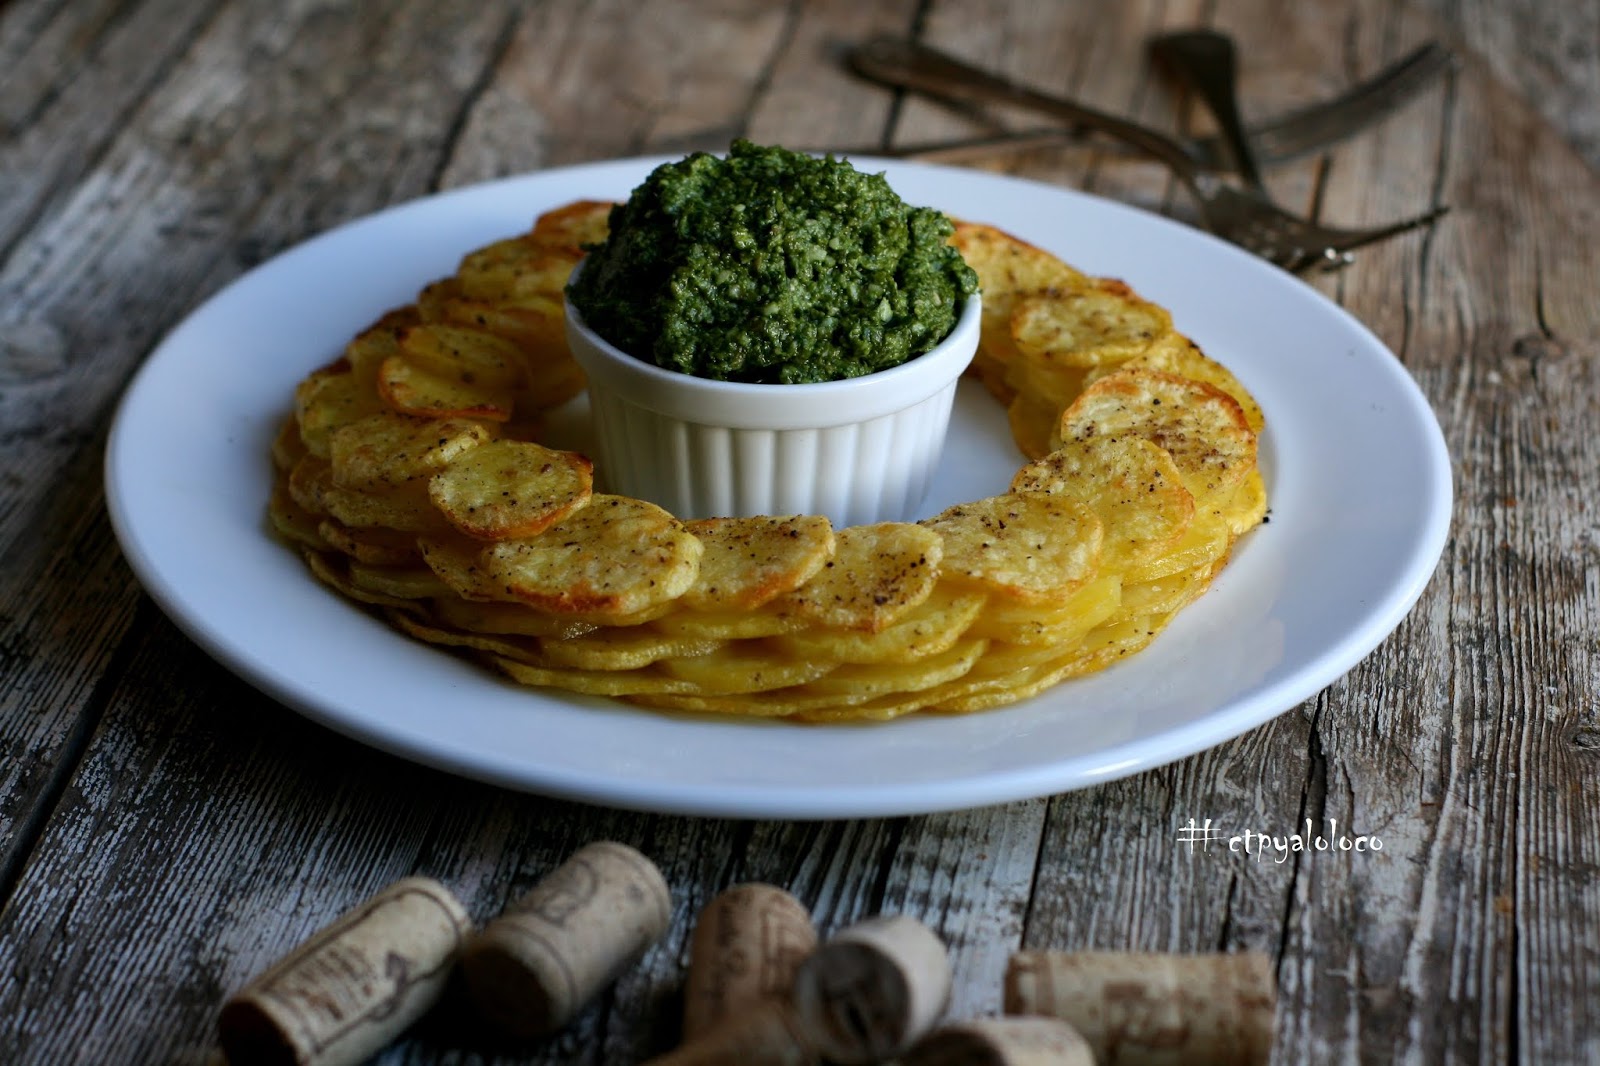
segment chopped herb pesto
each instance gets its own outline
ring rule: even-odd
[[[881,175],[858,172],[848,162],[736,140],[725,158],[701,152],[659,167],[610,216],[610,237],[594,249],[568,295],[592,329],[623,351],[669,369],[717,380],[796,384],[849,378],[896,366],[935,347],[953,329],[963,300],[977,290],[977,275],[947,242],[954,225],[938,210],[906,205]]]

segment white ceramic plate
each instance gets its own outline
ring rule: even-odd
[[[1259,399],[1270,423],[1261,452],[1271,495],[1270,523],[1247,536],[1214,587],[1143,652],[1122,664],[1011,707],[967,717],[917,717],[885,724],[829,727],[668,717],[608,701],[516,688],[480,668],[402,637],[314,582],[297,556],[267,533],[268,447],[297,381],[386,308],[408,302],[423,283],[451,272],[462,252],[526,228],[541,211],[578,198],[624,198],[658,160],[628,160],[548,171],[429,197],[333,230],[255,269],[197,310],[156,349],[126,392],[109,442],[106,470],[109,510],[127,558],[154,599],[195,641],[239,675],[308,717],[377,747],[445,769],[519,789],[630,808],[703,815],[808,818],[881,816],[967,807],[1055,793],[1117,778],[1199,752],[1269,720],[1339,679],[1398,625],[1429,579],[1447,535],[1451,488],[1447,450],[1426,399],[1391,353],[1357,321],[1298,280],[1210,236],[1145,212],[1042,184],[956,169],[864,158],[859,167],[884,170],[904,198],[1008,229],[1093,273],[1121,277],[1172,311],[1177,325],[1235,372]],[[1002,491],[1019,462],[1000,410],[979,388],[963,385],[945,458],[925,512]]]

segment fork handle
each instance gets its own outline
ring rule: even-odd
[[[1263,181],[1239,111],[1236,92],[1237,71],[1236,50],[1231,38],[1215,31],[1197,30],[1169,33],[1155,37],[1151,43],[1152,55],[1171,69],[1189,88],[1198,93],[1215,117],[1236,169],[1250,187],[1259,190],[1264,189]]]
[[[1200,167],[1182,143],[1158,131],[1093,108],[1064,97],[1046,94],[986,72],[930,47],[900,38],[880,37],[865,42],[850,53],[851,66],[861,75],[893,86],[971,101],[1012,105],[1052,115],[1067,122],[1090,127],[1118,139],[1166,164],[1186,181],[1195,181]]]

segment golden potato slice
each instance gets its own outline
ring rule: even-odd
[[[307,514],[320,516],[327,513],[324,496],[332,484],[331,464],[325,459],[308,453],[290,472],[286,484],[287,492],[291,500]]]
[[[421,561],[414,534],[376,527],[354,528],[330,518],[320,522],[319,533],[328,546],[362,563],[383,566],[399,566]]]
[[[408,305],[388,312],[353,338],[346,346],[343,357],[364,380],[375,383],[377,369],[383,360],[399,352],[399,338],[403,332],[422,320],[416,305]]]
[[[1259,434],[1265,425],[1264,415],[1257,401],[1233,373],[1220,363],[1206,355],[1196,343],[1181,334],[1174,332],[1161,338],[1141,353],[1121,365],[1129,369],[1139,368],[1166,372],[1202,381],[1220,388],[1238,402],[1252,430]],[[1102,366],[1091,371],[1085,383],[1090,384],[1118,368],[1111,366]]]
[[[1131,368],[1095,381],[1062,415],[1059,434],[1062,442],[1129,435],[1148,439],[1165,449],[1171,456],[1199,506],[1230,499],[1256,463],[1256,438],[1237,402],[1219,388],[1197,380],[1157,371]]]
[[[482,564],[489,578],[509,597],[552,612],[626,615],[677,599],[694,583],[702,550],[699,540],[685,530],[681,522],[658,506],[628,497],[595,494],[589,503],[533,538],[494,542],[482,552]]]
[[[367,491],[346,489],[330,484],[321,491],[321,500],[327,514],[345,526],[360,529],[383,529],[412,534],[438,534],[450,528],[430,502],[423,485],[414,484],[393,488]]]
[[[309,453],[300,435],[298,420],[292,415],[280,423],[279,431],[274,438],[271,453],[274,469],[283,473],[289,472]]]
[[[649,694],[689,693],[695,690],[695,684],[661,674],[654,666],[628,671],[593,671],[534,666],[506,656],[490,655],[489,661],[515,681],[529,686],[552,687],[587,695],[629,698]]]
[[[1040,492],[1068,496],[1090,507],[1105,525],[1106,566],[1120,569],[1148,561],[1176,546],[1194,519],[1195,502],[1170,454],[1149,440],[1134,436],[1092,437],[1067,441],[1058,450],[1020,469],[1011,482],[1012,492]]]
[[[1044,645],[1059,648],[1080,640],[1088,631],[1112,617],[1120,610],[1122,581],[1118,574],[1101,574],[1073,594],[1063,607],[1042,611],[1025,604],[995,601],[974,621],[968,635],[1029,647]]]
[[[927,598],[894,624],[875,633],[820,627],[809,627],[777,638],[775,644],[797,657],[845,663],[907,662],[942,653],[955,645],[979,617],[987,598],[980,592],[950,588],[941,582]]]
[[[937,532],[911,523],[884,523],[849,527],[835,532],[835,555],[803,586],[771,602],[771,607],[813,624],[875,633],[889,627],[930,596],[937,582],[944,547]]]
[[[1049,453],[1053,446],[1052,436],[1061,418],[1062,407],[1031,392],[1018,391],[1007,408],[1007,418],[1015,443],[1024,456],[1030,459],[1038,459]]]
[[[504,439],[485,443],[458,456],[428,482],[429,498],[452,525],[469,536],[490,541],[535,536],[590,501],[593,465],[588,458],[575,452],[554,450],[532,442]]]
[[[271,525],[284,539],[292,544],[325,552],[331,547],[320,534],[320,518],[301,507],[290,494],[287,478],[281,478],[274,486],[268,503],[268,514]]]
[[[762,638],[797,631],[807,624],[791,610],[760,608],[748,611],[704,611],[676,609],[653,620],[651,624],[655,629],[671,635],[723,640]]]
[[[938,653],[909,661],[884,661],[844,665],[804,685],[806,689],[820,694],[849,695],[855,698],[877,696],[895,692],[918,691],[951,681],[967,673],[987,649],[988,642],[981,639],[964,639]]]
[[[921,524],[941,535],[945,549],[940,571],[945,579],[987,591],[998,597],[1034,604],[1062,603],[1099,572],[1104,528],[1094,513],[1073,499],[1036,493],[1008,493],[952,507]]]
[[[1124,618],[1175,613],[1205,592],[1215,575],[1221,570],[1224,561],[1219,559],[1160,578],[1124,585],[1120,617]]]
[[[449,535],[419,537],[418,543],[424,562],[446,586],[463,599],[476,602],[505,601],[511,597],[500,594],[500,586],[489,574],[482,556],[484,544],[455,533]]]
[[[1225,516],[1219,508],[1197,512],[1193,521],[1184,535],[1173,547],[1146,560],[1128,565],[1123,572],[1124,583],[1134,583],[1155,580],[1186,570],[1227,558],[1234,538]]]
[[[528,236],[531,241],[541,245],[563,247],[577,251],[583,250],[585,246],[602,243],[608,237],[610,213],[616,205],[614,201],[580,200],[540,214]]]
[[[819,678],[833,669],[834,664],[799,660],[754,642],[723,645],[710,653],[687,658],[664,660],[656,666],[664,675],[693,684],[693,695],[723,695],[753,693],[789,687]]]
[[[634,670],[665,659],[681,659],[710,654],[724,646],[724,641],[668,635],[644,626],[629,627],[605,627],[567,639],[548,639],[540,645],[546,662],[553,667],[590,670]]]
[[[354,584],[349,578],[343,557],[335,554],[307,550],[302,556],[315,577],[348,599],[368,605],[401,608],[410,606],[406,600],[378,592],[370,591]]]
[[[812,516],[713,518],[687,522],[684,527],[702,542],[703,549],[697,579],[682,597],[683,605],[691,609],[714,612],[750,611],[808,582],[834,555],[835,539],[831,524],[826,517]]]
[[[475,383],[454,375],[444,375],[423,367],[402,354],[385,359],[378,370],[377,386],[384,403],[392,410],[402,414],[434,419],[465,418],[496,422],[508,422],[514,413],[515,391],[513,387],[493,387]]]
[[[333,485],[350,490],[384,490],[412,484],[422,485],[470,451],[488,441],[491,435],[483,424],[467,419],[427,419],[383,411],[342,427],[334,433],[329,444]]]
[[[409,601],[430,599],[449,594],[449,590],[431,570],[423,566],[378,566],[351,560],[347,564],[347,573],[352,584],[364,590]]]
[[[567,248],[518,242],[509,254],[500,253],[497,258],[468,255],[457,275],[464,297],[493,303],[515,305],[528,298],[561,299],[573,269],[582,257],[580,252]]]
[[[1088,282],[1088,278],[1052,254],[989,225],[958,222],[950,241],[979,276],[983,307],[982,348],[1001,364],[1009,362],[1014,352],[1010,336],[1009,323],[1016,300],[1025,294],[1053,288],[1069,289]]]
[[[1017,298],[1008,323],[1014,348],[1022,359],[1058,366],[1089,368],[1122,363],[1146,350],[1157,339],[1172,332],[1172,318],[1165,309],[1140,298],[1122,281],[1105,278],[1063,289],[1050,289]]]
[[[993,397],[1002,404],[1009,404],[1016,396],[1018,391],[1008,380],[1007,367],[987,351],[980,348],[965,373],[977,379]]]
[[[542,664],[542,657],[539,642],[529,638],[463,632],[440,626],[404,611],[395,611],[388,616],[391,624],[411,636],[427,643],[482,652],[494,657],[510,659],[529,664]]]
[[[430,613],[446,626],[464,631],[494,635],[534,636],[567,639],[591,632],[598,628],[594,623],[576,622],[564,617],[549,615],[522,604],[468,600],[455,598],[453,594],[438,597],[430,603]]]
[[[1265,518],[1268,504],[1264,481],[1258,470],[1252,470],[1227,505],[1221,509],[1221,515],[1234,535],[1239,536],[1253,528]]]
[[[400,338],[401,353],[414,365],[444,378],[492,390],[514,390],[524,379],[523,356],[517,345],[482,329],[439,323],[425,323],[404,331]]]
[[[358,374],[348,361],[341,360],[311,374],[300,382],[295,391],[295,417],[305,450],[324,459],[330,455],[330,437],[338,429],[384,410],[384,403],[377,390],[375,378],[369,374]]]

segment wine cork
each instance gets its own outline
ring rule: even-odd
[[[795,976],[793,1000],[803,1025],[825,1058],[843,1064],[874,1062],[901,1053],[933,1027],[948,999],[952,981],[951,964],[944,944],[930,929],[907,915],[864,920],[833,937],[804,962]]]
[[[791,1004],[783,1000],[766,1000],[721,1019],[695,1038],[674,1051],[649,1061],[645,1066],[746,1066],[757,1063],[767,1066],[817,1066],[821,1061],[818,1050],[803,1028]]]
[[[461,904],[446,887],[429,878],[413,877],[399,881],[343,915],[263,973],[224,1004],[219,1019],[219,1036],[231,1066],[290,1064],[297,1066],[336,1066],[364,1062],[437,1002],[472,923]]]
[[[1071,953],[1019,952],[1010,959],[1005,979],[1005,1009],[1008,1014],[1042,1014],[1064,1019],[1084,1034],[1102,1065],[1137,1061],[1142,1064],[1267,1064],[1273,1040],[1276,991],[1270,958],[1261,954],[1176,955],[1102,952]]]
[[[481,1015],[516,1037],[547,1035],[563,1026],[599,991],[665,933],[671,918],[670,894],[659,869],[638,851],[617,842],[596,842],[582,848],[464,946],[460,961],[468,994]]]
[[[917,1043],[903,1058],[901,1066],[1095,1066],[1094,1054],[1086,1039],[1067,1023],[1058,1019],[1042,1017],[1008,1017],[971,1020],[940,1028]]]
[[[771,999],[788,997],[796,970],[817,945],[817,935],[807,908],[782,888],[762,883],[748,883],[732,886],[709,902],[698,915],[690,943],[690,964],[685,984],[683,1034],[685,1042],[692,1041],[720,1020]]]

